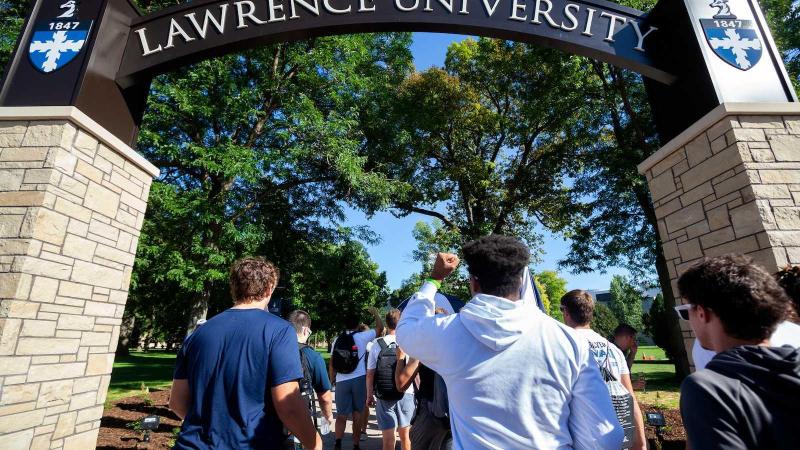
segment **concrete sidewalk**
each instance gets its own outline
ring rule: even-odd
[[[382,450],[382,436],[381,432],[378,428],[374,408],[370,408],[371,412],[367,428],[367,439],[359,443],[362,450]],[[342,440],[342,450],[352,450],[352,423],[348,420],[346,431]],[[335,440],[333,425],[329,434],[323,437],[324,449],[328,450],[333,449]],[[395,447],[399,447],[399,439]],[[334,405],[334,414],[335,412],[335,403]]]

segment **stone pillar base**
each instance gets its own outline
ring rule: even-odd
[[[94,449],[108,386],[140,230],[152,178],[159,170],[74,107],[0,108],[0,446],[4,449]]]
[[[787,264],[800,264],[800,103],[764,104],[722,104],[638,166],[639,171],[647,177],[658,220],[658,230],[672,282],[673,292],[677,293],[677,278],[687,267],[705,257],[734,253],[748,254],[771,272]],[[690,355],[694,337],[688,323],[681,322],[687,350]]]

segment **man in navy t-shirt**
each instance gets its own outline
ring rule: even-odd
[[[309,449],[322,449],[322,444],[301,397],[298,381],[303,376],[294,329],[290,324],[265,310],[278,280],[278,270],[273,264],[261,258],[246,258],[235,262],[230,271],[231,292],[235,302],[233,307],[213,317],[186,339],[178,355],[170,400],[170,408],[185,420],[174,449],[266,449],[281,448],[285,441],[283,426],[290,430]]]

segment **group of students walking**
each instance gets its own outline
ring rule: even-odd
[[[465,305],[440,293],[441,282],[456,270],[460,261],[455,255],[439,253],[428,281],[398,310],[389,311],[384,322],[374,309],[375,329],[359,331],[357,318],[345,324],[346,331],[332,343],[332,357],[327,372],[321,356],[305,344],[312,330],[308,313],[295,310],[287,322],[265,311],[278,279],[278,269],[262,258],[247,258],[234,263],[230,275],[234,306],[213,318],[187,338],[178,355],[170,406],[184,421],[175,449],[239,448],[286,449],[287,433],[303,448],[322,449],[319,431],[335,422],[335,447],[340,449],[348,418],[353,421],[353,448],[357,449],[367,408],[374,403],[386,450],[394,448],[399,434],[402,449],[647,449],[641,410],[636,402],[628,368],[635,350],[635,330],[621,328],[613,340],[629,354],[590,329],[595,300],[585,291],[569,291],[560,302],[565,324],[548,317],[535,303],[525,300],[523,280],[530,258],[529,249],[514,237],[491,235],[470,242],[462,248],[473,296]],[[675,309],[688,322],[697,336],[696,360],[702,353],[713,355],[706,367],[687,378],[682,387],[681,411],[690,449],[798,449],[800,438],[791,427],[800,422],[800,328],[797,324],[800,298],[800,268],[783,270],[777,278],[742,255],[729,255],[704,260],[684,271],[677,284],[684,304]],[[337,416],[333,419],[330,379],[334,381]]]

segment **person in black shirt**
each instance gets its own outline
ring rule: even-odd
[[[758,449],[787,450],[800,448],[800,435],[796,430],[800,417],[800,350],[788,346],[771,348],[769,340],[777,325],[785,319],[790,303],[785,292],[765,269],[754,264],[750,258],[740,255],[728,255],[707,259],[687,269],[678,281],[679,294],[688,304],[675,308],[682,319],[688,319],[701,345],[717,353],[705,368],[688,377],[681,386],[680,408],[690,449]]]

